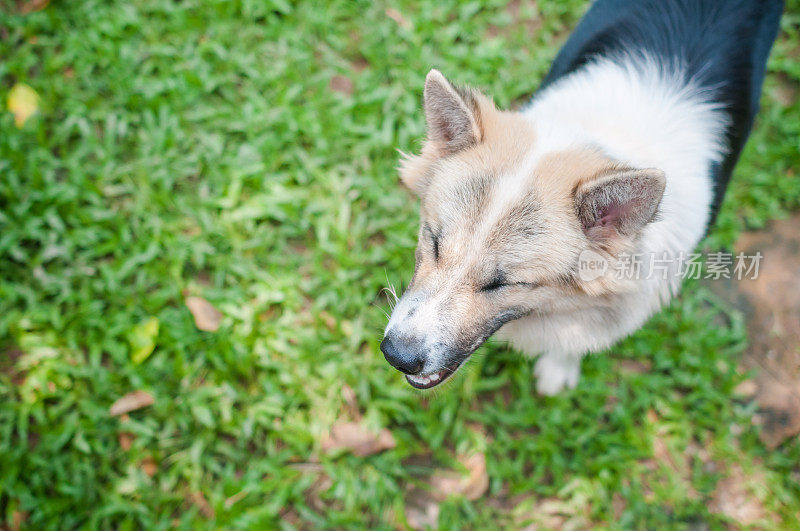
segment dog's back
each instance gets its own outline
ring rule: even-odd
[[[712,223],[721,203],[729,178],[751,129],[757,110],[769,52],[778,30],[778,24],[783,8],[783,0],[596,0],[558,55],[542,84],[542,88],[573,72],[594,58],[641,52],[661,60],[663,65],[675,65],[685,77],[684,81],[708,91],[708,100],[722,104],[730,118],[726,133],[728,151],[726,157],[711,170],[715,186],[710,223]]]

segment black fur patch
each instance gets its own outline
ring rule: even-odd
[[[777,34],[779,21],[783,8],[784,0],[596,0],[559,53],[539,90],[576,70],[598,56],[614,56],[624,52],[645,52],[650,56],[661,59],[664,65],[682,64],[687,81],[696,83],[709,94],[709,101],[720,102],[731,119],[726,134],[728,152],[722,163],[710,169],[715,189],[708,227],[714,223],[732,172],[751,129],[757,112],[769,52]]]

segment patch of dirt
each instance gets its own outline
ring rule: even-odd
[[[763,520],[766,515],[763,505],[757,497],[751,492],[750,483],[763,483],[764,477],[747,477],[739,465],[735,463],[729,470],[727,475],[718,483],[708,508],[711,513],[722,515],[734,520],[737,524],[746,526],[751,525]]]
[[[780,72],[775,77],[778,82],[770,91],[770,97],[784,107],[791,107],[797,102],[800,91],[800,88],[798,88],[797,83],[792,80],[784,73]]]
[[[800,290],[797,285],[800,274],[800,213],[790,218],[771,223],[766,229],[743,234],[735,246],[735,251],[750,256],[759,252],[763,255],[756,279],[750,279],[708,282],[709,289],[744,313],[748,327],[749,347],[741,363],[745,370],[756,370],[754,398],[760,409],[752,421],[761,427],[760,439],[769,449],[775,448],[788,438],[800,434]]]
[[[364,423],[340,420],[333,425],[329,434],[325,436],[321,443],[322,450],[326,453],[336,452],[342,450],[347,450],[360,457],[366,457],[395,447],[396,443],[392,434],[386,427],[376,433],[367,428]]]

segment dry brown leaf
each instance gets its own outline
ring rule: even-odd
[[[14,510],[12,514],[12,519],[11,524],[9,529],[13,531],[19,531],[27,521],[29,514],[27,511]]]
[[[331,488],[333,484],[333,480],[326,473],[322,472],[317,474],[313,483],[305,492],[305,499],[310,506],[321,513],[326,512],[329,508],[323,499],[323,494]]]
[[[619,521],[627,507],[627,503],[625,499],[617,492],[615,492],[612,497],[612,511],[615,521]]]
[[[617,367],[619,372],[631,374],[647,374],[652,368],[652,363],[648,360],[641,360],[623,359],[618,362]]]
[[[352,61],[351,64],[352,69],[357,73],[361,72],[368,68],[370,63],[362,56]]]
[[[215,512],[201,492],[196,491],[190,494],[190,500],[199,510],[202,515],[209,519],[215,519]]]
[[[215,332],[219,329],[223,315],[213,305],[201,297],[191,296],[186,298],[185,303],[192,314],[197,328],[203,331]]]
[[[320,318],[328,329],[332,332],[336,330],[337,326],[337,321],[335,317],[328,312],[323,310],[318,314]]]
[[[336,92],[339,92],[348,95],[352,95],[354,91],[354,85],[351,79],[341,75],[336,75],[331,78],[330,85],[330,89]]]
[[[743,381],[739,384],[738,384],[734,390],[734,394],[747,398],[751,398],[755,396],[757,392],[758,387],[755,381],[749,379]]]
[[[234,494],[225,499],[224,506],[226,509],[230,509],[234,505],[246,497],[248,493],[246,489]]]
[[[434,490],[434,495],[439,499],[444,499],[451,495],[461,495],[472,501],[479,499],[488,489],[489,481],[484,453],[475,453],[470,455],[461,457],[459,461],[469,472],[465,475],[459,471],[449,470],[437,470],[431,477],[431,485]]]
[[[396,447],[396,442],[390,431],[384,428],[377,433],[371,431],[361,422],[341,421],[334,424],[329,435],[323,440],[321,445],[324,452],[328,453],[343,449],[351,451],[354,455],[363,457]]]
[[[113,403],[109,410],[110,415],[117,416],[152,405],[154,403],[154,399],[152,395],[146,391],[138,390],[125,395]]]
[[[19,13],[25,15],[33,12],[42,10],[49,4],[49,0],[28,0],[23,2],[18,2],[18,7]]]
[[[536,505],[535,512],[540,522],[549,529],[559,529],[563,528],[567,518],[573,515],[575,511],[569,504],[557,498],[545,498]]]
[[[294,527],[295,528],[300,527],[301,518],[298,512],[294,509],[290,507],[285,507],[279,514],[279,518],[282,523],[286,523],[290,528]]]
[[[394,8],[387,8],[385,14],[390,18],[396,22],[401,27],[408,30],[412,28],[412,25],[410,21],[404,17],[400,11]]]
[[[147,456],[141,461],[140,466],[142,470],[147,476],[152,477],[157,473],[158,467],[153,457],[151,456]]]
[[[537,531],[541,529],[587,529],[587,525],[577,526],[568,524],[568,519],[582,520],[576,514],[581,510],[569,502],[555,497],[539,499],[534,497],[522,497],[516,501],[513,511],[515,527],[528,531]]]
[[[405,517],[409,527],[415,530],[432,529],[437,529],[440,510],[439,504],[432,500],[428,492],[420,490],[412,492],[405,505]]]
[[[348,413],[353,419],[357,421],[361,419],[361,414],[359,410],[357,398],[355,391],[348,385],[344,384],[341,390],[342,396],[345,402]]]
[[[135,435],[129,432],[121,432],[118,436],[118,440],[121,448],[125,451],[129,451],[132,446],[132,443],[135,439]]]

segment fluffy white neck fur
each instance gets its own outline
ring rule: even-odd
[[[660,219],[649,227],[643,239],[643,252],[690,252],[703,236],[709,216],[713,185],[709,176],[709,167],[712,162],[721,160],[725,149],[723,135],[726,117],[717,104],[707,102],[707,94],[683,78],[679,65],[665,65],[645,56],[626,56],[618,58],[598,60],[559,80],[538,94],[523,113],[537,129],[537,150],[554,151],[583,144],[597,146],[611,157],[635,167],[661,169],[666,172],[667,183],[660,209]]]
[[[580,358],[584,353],[600,351],[637,329],[678,290],[682,278],[675,274],[679,253],[690,253],[704,235],[713,194],[709,171],[711,163],[721,160],[725,150],[724,129],[727,118],[718,105],[709,102],[708,94],[683,78],[679,65],[664,65],[649,57],[626,57],[598,60],[559,80],[538,94],[522,113],[536,129],[535,151],[539,154],[592,145],[622,163],[639,168],[659,168],[666,173],[666,185],[660,207],[660,217],[646,227],[638,250],[646,259],[666,254],[673,264],[668,281],[656,275],[637,282],[635,291],[618,295],[604,304],[589,304],[573,311],[542,316],[531,315],[507,324],[496,334],[527,354],[542,353],[536,363],[537,387],[541,393],[554,394],[564,387],[575,387],[580,369]]]

